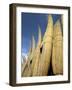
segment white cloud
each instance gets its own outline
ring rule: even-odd
[[[22,53],[22,57],[25,57],[27,60],[28,56],[26,53],[25,53]]]

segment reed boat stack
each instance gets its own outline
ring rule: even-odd
[[[62,34],[63,28],[63,17],[61,17],[61,23],[59,19],[57,20],[55,24],[53,24],[53,20],[52,15],[48,15],[48,20],[46,30],[43,37],[42,37],[41,33],[41,29],[39,25],[38,30],[38,41],[36,46],[35,40],[33,35],[32,40],[32,42],[29,52],[27,60],[25,64],[21,66],[23,67],[22,71],[22,75],[24,78],[24,76],[28,77],[33,76],[47,76],[48,74],[48,72],[50,68],[50,64],[51,62],[52,70],[54,75],[63,74],[63,38]]]

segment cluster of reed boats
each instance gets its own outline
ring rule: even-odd
[[[51,75],[62,75],[63,73],[63,42],[62,27],[63,27],[62,18],[60,22],[59,18],[54,25],[53,22],[53,20],[52,15],[48,15],[48,21],[47,25],[46,30],[43,37],[42,37],[41,33],[41,29],[39,26],[38,41],[36,46],[35,43],[36,45],[35,40],[33,35],[32,39],[32,43],[29,51],[28,57],[26,61],[27,62],[22,63],[21,68],[21,76],[24,77],[39,76],[47,76],[49,75],[49,71],[50,71]]]

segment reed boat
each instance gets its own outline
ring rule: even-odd
[[[25,75],[27,77],[32,76],[32,66],[33,58],[35,50],[35,40],[33,35],[32,40],[32,44],[29,51],[28,58],[27,62],[25,63],[24,68],[22,72],[22,76],[24,77]]]
[[[63,74],[63,39],[61,29],[61,25],[59,20],[55,23],[54,28],[54,32],[53,39],[53,43],[52,56],[52,65],[53,73],[57,75],[58,74]]]
[[[50,65],[50,61],[52,49],[52,45],[53,33],[53,22],[52,15],[48,15],[48,22],[45,34],[44,35],[42,43],[42,51],[40,63],[40,67],[41,69],[40,70],[41,76],[47,76],[48,74],[49,67]]]
[[[40,76],[40,70],[39,66],[40,62],[40,55],[41,57],[40,53],[41,41],[42,40],[41,37],[41,30],[39,26],[38,40],[37,46],[34,53],[34,56],[32,64],[32,76]]]

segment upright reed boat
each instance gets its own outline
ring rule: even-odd
[[[32,43],[28,56],[27,63],[26,61],[25,66],[23,70],[22,74],[23,78],[25,75],[27,77],[32,76],[32,66],[33,58],[35,50],[35,40],[33,35],[32,39]]]
[[[53,40],[53,47],[52,51],[53,49],[52,54],[52,63],[53,73],[57,75],[58,74],[63,74],[63,40],[61,28],[60,21],[59,20],[55,23],[54,27],[54,31]]]
[[[34,53],[34,58],[32,59],[34,59],[32,63],[32,76],[39,76],[40,74],[40,67],[39,69],[40,59],[41,55],[40,54],[41,40],[42,40],[41,35],[41,30],[39,26],[38,40],[37,46]]]
[[[48,74],[49,67],[50,65],[50,61],[52,49],[52,45],[53,35],[53,22],[52,15],[48,15],[48,22],[47,26],[46,31],[43,38],[42,45],[43,48],[42,49],[41,60],[40,65],[41,69],[40,72],[42,76],[47,76]]]

